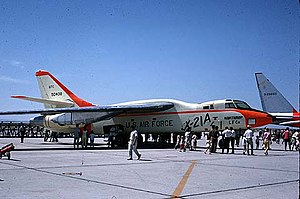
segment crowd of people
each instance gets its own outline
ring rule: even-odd
[[[24,134],[25,137],[41,137],[43,136],[44,128],[42,127],[36,126],[26,123],[26,124],[22,122],[5,122],[1,121],[0,124],[0,137],[20,137],[22,136],[20,131],[22,127],[23,128],[25,133]]]
[[[94,147],[94,143],[95,135],[94,131],[88,126],[84,126],[83,128],[79,128],[79,125],[77,124],[75,129],[74,132],[74,140],[73,144],[74,148],[79,148],[81,146],[83,148],[87,148],[88,146],[88,142],[90,145],[90,147]]]
[[[273,142],[284,145],[284,150],[300,150],[300,132],[287,128],[284,130],[272,130],[268,128],[257,130],[253,130],[249,124],[246,131],[243,131],[240,129],[236,131],[231,127],[225,127],[225,129],[221,131],[219,130],[218,126],[212,126],[210,130],[206,129],[203,133],[204,136],[206,136],[205,149],[204,154],[210,154],[218,152],[217,151],[218,144],[222,154],[226,152],[227,153],[235,154],[235,147],[240,147],[240,141],[243,148],[243,155],[254,155],[254,143],[257,149],[263,148],[265,156],[269,154],[270,146]],[[191,128],[188,128],[184,135],[178,135],[175,147],[175,149],[179,149],[180,152],[184,152],[188,149],[192,150],[196,150],[197,142],[197,137],[195,133],[191,132]]]
[[[190,127],[187,128],[184,134],[178,134],[175,141],[175,149],[185,153],[187,149],[191,151],[197,149],[197,140],[201,138],[202,135],[206,137],[204,154],[209,154],[216,153],[219,145],[220,153],[227,153],[235,154],[235,148],[242,145],[244,155],[254,155],[254,144],[256,149],[263,148],[265,156],[269,154],[271,143],[282,144],[284,150],[294,150],[298,151],[300,148],[300,133],[296,130],[287,128],[285,129],[270,129],[266,128],[253,130],[249,124],[246,131],[239,129],[235,130],[231,127],[227,127],[220,131],[218,126],[211,126],[211,129],[205,129],[205,131],[200,134],[192,132]],[[85,126],[80,129],[78,124],[73,132],[74,140],[74,148],[87,148],[89,142],[90,147],[94,147],[95,134],[91,128],[91,126]],[[132,159],[132,151],[136,152],[139,160],[140,154],[136,151],[138,136],[138,132],[133,128],[129,138],[129,159]],[[22,123],[17,125],[16,133],[21,139],[21,143],[24,143],[24,138],[30,132],[26,126]],[[49,130],[43,128],[45,142],[50,138],[50,142],[58,142],[58,133],[54,131],[50,132]],[[14,131],[7,131],[8,128],[2,122],[0,125],[0,131],[3,135]]]
[[[191,128],[189,127],[185,133],[185,136],[177,135],[176,146],[175,144],[175,149],[179,149],[180,152],[185,152],[186,150],[187,149],[192,150],[196,150],[197,142],[197,136],[191,132]]]

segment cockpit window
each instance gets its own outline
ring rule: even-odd
[[[234,100],[234,102],[237,108],[244,109],[251,109],[251,107],[245,102],[237,100]]]
[[[225,108],[236,108],[233,102],[228,102],[230,103],[225,103]]]

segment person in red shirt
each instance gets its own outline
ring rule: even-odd
[[[283,134],[283,140],[285,144],[285,151],[287,147],[287,143],[289,146],[290,151],[291,149],[290,141],[289,128],[288,127],[287,127]]]

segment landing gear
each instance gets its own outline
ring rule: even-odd
[[[104,126],[104,132],[105,134],[108,138],[108,145],[109,145],[113,148],[122,148],[126,147],[127,142],[126,141],[126,133],[124,131],[124,127],[121,125],[112,125],[108,126]]]

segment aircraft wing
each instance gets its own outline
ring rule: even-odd
[[[279,123],[280,125],[291,126],[295,124],[300,124],[300,120],[293,120],[295,121],[290,121]]]
[[[136,113],[153,112],[157,112],[166,110],[171,108],[175,105],[174,104],[170,102],[157,102],[153,103],[138,104],[124,105],[116,105],[98,106],[82,107],[60,108],[46,109],[28,110],[12,111],[8,111],[0,112],[0,115],[9,115],[30,114],[35,114],[50,115],[62,113],[100,113],[107,112],[111,113],[116,112],[119,114],[124,113]]]

